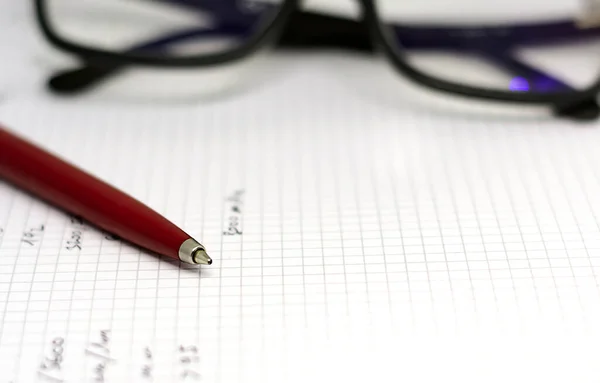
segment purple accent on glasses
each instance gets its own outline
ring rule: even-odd
[[[524,79],[528,87],[520,87],[519,91],[547,92],[573,89],[565,83],[522,62],[511,55],[511,50],[517,46],[550,45],[600,37],[600,28],[579,29],[572,21],[564,21],[524,25],[485,26],[479,27],[454,27],[430,25],[408,26],[392,26],[399,46],[411,50],[444,50],[483,57],[498,66],[517,76],[513,81],[521,81],[516,79]],[[185,40],[213,35],[247,37],[255,26],[260,23],[260,17],[266,12],[276,11],[277,4],[262,4],[262,12],[243,11],[240,7],[242,0],[158,0],[212,15],[215,19],[215,26],[210,30],[204,28],[171,35],[134,47],[133,51],[160,49],[170,44]],[[511,81],[510,90],[515,86]]]
[[[414,50],[440,50],[484,57],[493,64],[525,79],[529,86],[521,91],[543,93],[574,90],[573,88],[547,73],[541,71],[517,59],[511,52],[517,46],[541,46],[580,41],[600,37],[600,28],[580,29],[571,21],[559,21],[552,23],[545,23],[526,25],[486,27],[475,28],[426,26],[412,27],[398,26],[394,27],[399,44],[405,49]]]
[[[530,65],[520,61],[508,52],[503,52],[499,53],[493,52],[486,52],[482,54],[496,65],[503,68],[508,72],[514,74],[527,80],[529,84],[529,91],[533,92],[542,93],[562,91],[573,91],[573,88],[561,81],[535,68]]]
[[[515,77],[510,81],[509,86],[509,90],[515,92],[527,92],[531,89],[530,88],[529,82],[525,78],[521,77]]]

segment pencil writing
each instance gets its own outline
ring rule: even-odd
[[[144,350],[144,354],[145,362],[143,366],[142,367],[142,376],[148,380],[152,380],[153,378],[153,358],[152,353],[149,347],[145,347]]]
[[[21,241],[26,244],[30,246],[36,246],[40,241],[45,228],[43,224],[39,226],[35,227],[29,229],[23,233],[22,239]]]
[[[110,330],[101,330],[100,333],[100,342],[91,342],[85,350],[88,355],[100,360],[94,366],[94,373],[95,381],[100,382],[104,382],[105,380],[106,370],[109,363],[114,361],[110,354]]]
[[[233,236],[238,235],[242,235],[241,222],[241,218],[243,202],[242,198],[245,190],[236,190],[233,195],[232,195],[226,199],[226,208],[228,216],[226,229],[223,231],[223,235]]]
[[[101,330],[94,341],[88,342],[85,352],[86,357],[92,359],[92,364],[89,370],[90,381],[97,382],[113,382],[108,375],[111,365],[118,363],[117,359],[111,354],[111,330]],[[71,383],[70,379],[63,376],[63,362],[65,358],[65,339],[59,336],[52,339],[47,352],[38,366],[37,371],[40,382],[61,383]],[[175,357],[177,364],[175,372],[179,378],[173,380],[184,382],[200,381],[200,351],[196,345],[182,345],[176,349]],[[142,347],[143,357],[139,371],[142,381],[154,382],[155,366],[155,357],[152,350],[149,346]]]
[[[77,216],[71,216],[70,221],[73,227],[72,227],[70,236],[66,243],[66,249],[69,250],[82,249],[82,239],[83,233],[87,228],[82,218]]]
[[[197,370],[200,359],[198,353],[198,348],[195,346],[185,346],[181,345],[179,348],[179,359],[181,370],[181,376],[183,380],[199,380],[200,374]]]
[[[51,351],[49,356],[45,356],[44,361],[40,365],[38,369],[38,374],[47,380],[58,382],[63,382],[62,373],[61,368],[62,370],[63,355],[64,349],[63,347],[64,343],[64,339],[61,337],[57,337],[52,340],[51,347]]]

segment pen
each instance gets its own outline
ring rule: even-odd
[[[192,264],[212,264],[212,261],[201,244],[165,218],[145,205],[108,184],[29,142],[0,126],[0,178],[5,180],[65,211],[77,216],[106,231],[149,251]]]

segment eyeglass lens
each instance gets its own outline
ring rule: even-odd
[[[272,21],[284,0],[88,0],[47,0],[49,21],[59,37],[72,43],[112,52],[134,51],[141,55],[168,57],[197,57],[225,53],[241,46]]]
[[[510,0],[496,4],[471,0],[460,0],[451,8],[439,6],[440,1],[432,0],[416,1],[378,0],[377,5],[380,20],[388,41],[407,61],[412,67],[433,77],[475,87],[514,92],[554,93],[585,89],[595,83],[600,75],[600,28],[582,28],[574,20],[582,10],[573,7],[571,1],[561,0],[550,2],[539,0],[528,1]]]

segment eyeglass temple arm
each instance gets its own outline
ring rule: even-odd
[[[52,76],[48,82],[49,88],[58,93],[67,94],[75,93],[83,91],[95,85],[110,76],[115,74],[121,70],[126,69],[127,65],[112,63],[103,63],[95,61],[86,61],[84,57],[84,64],[78,68],[65,70],[58,72]],[[131,52],[142,51],[152,51],[158,53],[167,48],[172,44],[200,38],[211,37],[236,37],[244,34],[247,31],[234,27],[223,27],[219,29],[200,29],[195,28],[178,32],[167,36],[141,44],[131,49]]]
[[[306,48],[331,47],[342,48],[365,52],[373,52],[374,48],[368,32],[363,23],[352,20],[302,11],[297,11],[291,15],[282,34],[277,43],[277,48],[284,49],[290,48],[297,49]],[[108,77],[125,68],[124,64],[106,63],[86,61],[84,56],[84,64],[79,68],[60,71],[50,78],[48,85],[54,92],[65,94],[77,93],[88,89]],[[153,40],[145,42],[132,48],[131,51],[151,51],[158,53],[174,43],[180,43],[184,41],[208,37],[243,37],[249,30],[248,25],[253,25],[255,21],[241,20],[237,18],[234,23],[229,23],[232,12],[228,11],[218,15],[228,15],[219,20],[221,24],[215,29],[195,28],[178,32]],[[211,9],[225,11],[224,3],[215,4]],[[189,5],[191,0],[175,0]]]
[[[506,57],[507,48],[517,43],[534,45],[555,43],[564,40],[583,37],[600,36],[600,28],[585,30],[577,29],[571,22],[540,25],[508,27],[468,28],[447,28],[432,26],[409,27],[405,26],[394,26],[394,32],[404,48],[411,49],[439,49],[455,51],[483,52],[490,61],[516,74],[529,78],[520,71],[515,71],[515,65],[507,65],[507,60],[499,60],[500,52]],[[359,21],[304,11],[298,11],[292,15],[278,43],[278,48],[315,48],[322,47],[343,48],[366,52],[373,52],[374,48],[366,26]],[[244,16],[242,20],[231,8],[231,4],[223,0],[204,0],[202,5],[212,4],[214,11],[221,9],[220,26],[212,30],[202,29],[184,31],[142,44],[131,49],[135,51],[146,50],[159,51],[173,43],[191,39],[213,36],[243,36],[255,21]],[[123,67],[122,65],[104,65],[94,62],[76,70],[63,72],[51,79],[50,86],[55,91],[66,93],[76,92],[87,88],[107,76]],[[567,85],[537,70],[536,74],[556,84]],[[198,7],[198,3],[192,4],[193,0],[173,0],[184,5]],[[489,45],[497,45],[499,48],[496,54],[489,54]]]
[[[531,90],[540,92],[557,91],[573,91],[574,89],[568,85],[558,80],[553,78],[531,66],[518,60],[509,54],[501,53],[488,53],[492,61],[517,75],[527,79],[527,85]],[[588,121],[597,119],[600,114],[600,107],[594,98],[589,98],[589,96],[584,96],[584,98],[576,98],[563,104],[554,104],[553,111],[555,115],[582,121]]]
[[[189,11],[206,13],[212,15],[217,15],[221,18],[215,28],[211,30],[204,28],[200,29],[196,28],[182,31],[153,40],[148,41],[132,48],[131,51],[144,51],[151,50],[160,52],[163,48],[167,48],[169,45],[191,39],[216,36],[223,37],[229,36],[236,37],[244,34],[248,30],[242,26],[252,25],[257,17],[249,7],[245,13],[242,8],[244,3],[253,1],[251,0],[153,0],[157,3],[165,3],[185,8]],[[84,57],[84,65],[80,68],[62,71],[57,73],[49,80],[48,85],[54,92],[67,94],[80,92],[87,89],[109,76],[124,68],[126,66],[113,63],[101,63],[97,61],[89,61]]]

